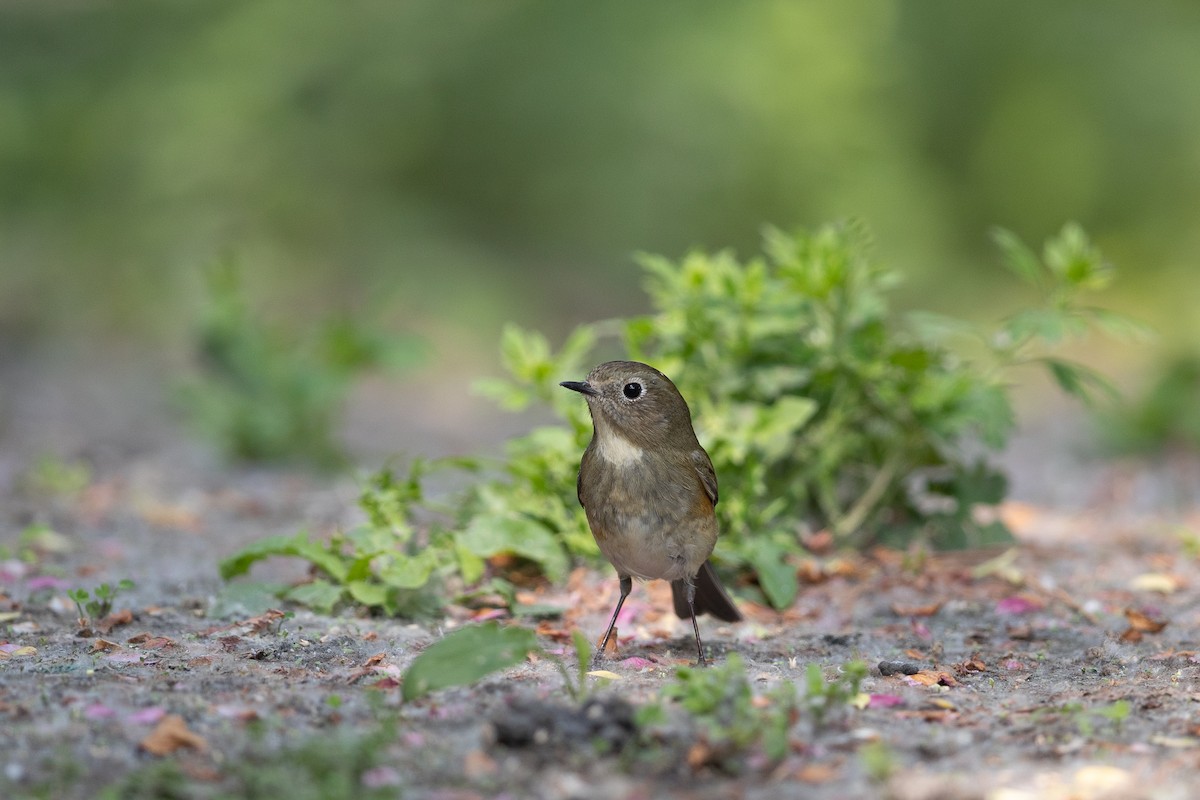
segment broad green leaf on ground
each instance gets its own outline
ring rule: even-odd
[[[515,627],[502,627],[494,622],[459,629],[432,645],[416,658],[404,675],[403,696],[405,700],[412,700],[439,689],[473,683],[490,674],[522,662],[528,654],[539,649],[535,633],[526,629]]]

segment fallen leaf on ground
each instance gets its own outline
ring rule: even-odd
[[[95,624],[96,630],[103,634],[108,634],[113,628],[131,623],[133,620],[132,612],[128,609],[121,609],[123,610],[113,612],[103,618]]]
[[[936,602],[917,606],[904,605],[895,603],[891,604],[891,609],[897,616],[906,617],[922,617],[932,616],[938,612],[943,604],[941,600]]]
[[[29,646],[24,646],[8,643],[0,643],[0,659],[6,659],[12,657],[26,657],[38,654],[36,648]]]
[[[906,680],[916,684],[927,686],[937,685],[950,686],[955,686],[959,685],[956,679],[949,672],[934,670],[922,670],[919,672],[905,677]]]
[[[832,766],[825,764],[808,764],[798,770],[794,774],[796,779],[805,783],[814,784],[820,784],[829,782],[838,777],[838,771]]]
[[[160,636],[154,636],[147,633],[143,633],[127,639],[127,644],[138,644],[144,649],[163,649],[179,646],[176,642],[168,637]]]
[[[145,737],[140,744],[141,748],[153,755],[164,756],[185,748],[203,751],[207,748],[206,740],[202,737],[188,729],[182,717],[178,715],[168,715],[161,720],[152,732]]]
[[[1128,607],[1124,612],[1130,627],[1120,635],[1120,640],[1127,642],[1137,642],[1142,640],[1144,634],[1161,632],[1167,626],[1167,621],[1154,620],[1144,613]]]
[[[960,672],[961,675],[967,672],[986,672],[987,668],[984,662],[976,656],[973,657],[955,666],[956,671]]]
[[[1162,573],[1145,573],[1134,577],[1130,583],[1130,589],[1134,591],[1155,592],[1166,595],[1176,591],[1181,587],[1181,582],[1177,577]]]
[[[115,642],[97,638],[92,645],[91,652],[107,652],[120,650],[121,646]]]

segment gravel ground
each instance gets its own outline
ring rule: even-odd
[[[803,588],[794,606],[781,614],[746,603],[747,621],[733,626],[701,621],[716,663],[737,652],[759,697],[788,682],[803,688],[809,663],[835,683],[854,659],[869,664],[859,705],[840,707],[818,726],[810,713],[796,716],[783,758],[770,758],[756,746],[725,753],[703,725],[675,709],[650,732],[637,730],[633,710],[653,702],[691,652],[690,628],[672,617],[665,584],[636,586],[617,658],[605,665],[619,680],[591,679],[591,705],[580,708],[550,658],[541,657],[466,687],[402,703],[399,677],[419,652],[462,622],[463,608],[419,624],[375,617],[269,613],[263,597],[221,584],[218,560],[262,536],[305,529],[320,535],[357,521],[354,480],[297,472],[227,467],[179,432],[159,394],[145,389],[147,368],[132,360],[102,363],[0,361],[0,544],[13,556],[0,567],[0,797],[87,797],[341,796],[614,798],[671,797],[1113,798],[1191,798],[1200,779],[1200,558],[1200,470],[1193,459],[1109,463],[1088,454],[1085,428],[1068,409],[1050,409],[1005,455],[1015,494],[1002,512],[1020,537],[1015,550],[944,554],[920,561],[892,551],[815,557],[802,566]],[[346,435],[365,464],[397,452],[440,452],[497,436],[492,426],[432,423],[411,430],[455,385],[429,388],[418,411],[411,395],[370,387],[353,399]],[[571,662],[561,637],[575,627],[599,635],[617,594],[611,571],[579,569],[564,586],[537,586],[529,601],[564,609],[541,627],[543,647]],[[125,579],[137,583],[114,604],[128,615],[82,632],[65,589]],[[88,464],[87,486],[67,493],[30,485],[39,457]],[[288,581],[303,578],[302,565],[281,559],[255,569],[255,580]],[[907,662],[917,675],[882,675],[880,662]],[[61,535],[32,542],[22,534],[37,523]],[[395,429],[378,428],[398,402],[405,409]],[[31,546],[39,550],[33,565],[14,556]]]

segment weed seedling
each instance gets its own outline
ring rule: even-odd
[[[112,612],[115,599],[122,592],[128,592],[135,588],[134,581],[127,579],[121,579],[115,587],[107,583],[103,583],[91,592],[82,588],[72,589],[67,592],[69,598],[74,601],[78,612],[81,626],[85,626],[89,619],[100,619]]]

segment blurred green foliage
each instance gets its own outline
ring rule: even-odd
[[[1200,451],[1200,353],[1179,353],[1159,366],[1153,384],[1134,399],[1106,413],[1100,427],[1101,438],[1109,448],[1118,453],[1144,453],[1180,450]]]
[[[761,220],[867,219],[925,307],[961,304],[969,317],[1005,300],[981,264],[987,226],[997,221],[1029,240],[1042,240],[1065,218],[1079,219],[1131,272],[1122,304],[1169,328],[1198,331],[1183,286],[1197,286],[1200,132],[1200,6],[1182,1],[1138,6],[1094,2],[867,0],[832,3],[688,1],[559,3],[542,0],[298,3],[293,0],[135,0],[121,3],[11,2],[0,7],[0,326],[38,330],[103,326],[140,332],[148,323],[175,330],[198,287],[193,268],[231,247],[254,265],[252,292],[288,309],[376,301],[396,313],[444,317],[484,338],[504,319],[563,326],[562,308],[589,319],[638,301],[626,255],[636,248],[676,254],[691,246],[753,249]]]
[[[273,327],[250,308],[241,285],[241,269],[231,261],[220,262],[207,271],[209,294],[196,334],[197,374],[178,388],[178,398],[194,427],[229,457],[251,461],[305,460],[322,466],[338,463],[343,457],[333,437],[338,412],[354,378],[368,369],[380,367],[405,368],[417,363],[424,354],[424,344],[415,337],[386,336],[349,317],[332,318],[307,327],[308,336],[299,336],[284,327]]]

